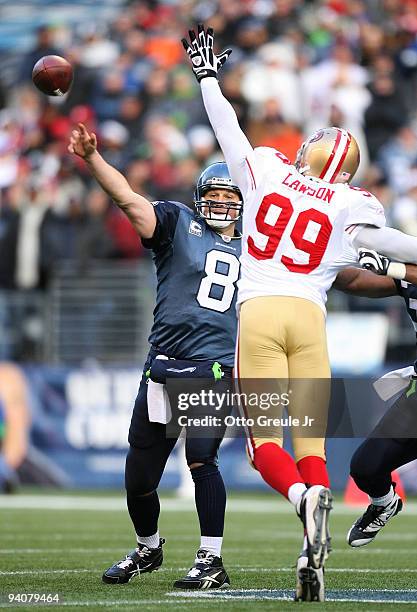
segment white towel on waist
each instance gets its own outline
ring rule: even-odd
[[[172,414],[169,399],[169,397],[164,384],[154,382],[150,379],[148,379],[147,388],[147,392],[148,414],[150,422],[155,422],[163,424],[167,424],[171,419]],[[168,359],[168,357],[161,355],[157,355],[154,359]]]
[[[385,401],[389,399],[406,388],[409,385],[411,378],[415,373],[414,366],[407,366],[407,367],[389,372],[384,375],[372,384],[381,399]]]

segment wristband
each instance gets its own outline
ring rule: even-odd
[[[387,276],[389,276],[393,278],[398,280],[402,280],[405,278],[406,274],[406,266],[404,263],[396,262],[390,262],[387,269]]]

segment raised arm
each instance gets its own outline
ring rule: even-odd
[[[217,79],[210,77],[201,81],[201,89],[204,105],[209,119],[223,153],[231,176],[245,196],[251,185],[249,171],[250,173],[250,159],[253,154],[253,149],[244,133],[240,128],[236,114],[232,106],[222,93]]]
[[[109,196],[126,215],[140,237],[146,239],[152,238],[156,225],[156,217],[153,205],[148,199],[134,192],[125,178],[119,171],[105,161],[97,150],[97,142],[95,134],[89,134],[85,126],[79,122],[78,129],[73,131],[70,140],[68,151],[84,159],[91,173],[103,189]]]
[[[189,31],[190,43],[185,39],[181,40],[190,58],[193,71],[200,85],[205,108],[209,119],[225,158],[231,177],[239,187],[244,198],[251,186],[251,176],[250,159],[253,154],[253,149],[239,125],[236,114],[232,106],[221,92],[217,79],[217,72],[226,61],[232,50],[227,50],[216,56],[213,50],[213,30],[209,27],[205,33],[203,26],[199,24],[197,36],[193,30]]]

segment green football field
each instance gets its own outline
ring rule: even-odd
[[[295,603],[291,601],[295,580],[294,565],[301,541],[300,524],[289,504],[271,495],[231,495],[228,507],[223,559],[231,579],[231,588],[225,591],[195,592],[174,591],[172,584],[176,578],[183,575],[191,565],[198,542],[198,529],[192,501],[166,496],[162,498],[161,535],[166,538],[164,565],[159,571],[136,578],[126,585],[104,585],[101,581],[101,572],[132,548],[133,538],[122,495],[76,493],[72,494],[29,494],[0,497],[0,608],[51,610],[59,607],[69,610],[87,607],[92,610],[108,609],[139,610],[195,610],[250,611],[255,609],[280,611],[293,610],[297,606],[308,606],[322,610],[361,610],[371,612],[378,610],[417,610],[417,502],[409,501],[401,515],[393,520],[374,543],[359,550],[350,549],[345,542],[345,534],[359,511],[336,501],[331,523],[334,549],[326,568],[327,603]],[[59,594],[60,604],[40,605],[8,604],[10,594]]]

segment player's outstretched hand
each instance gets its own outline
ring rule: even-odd
[[[70,143],[68,146],[68,151],[79,156],[84,159],[88,159],[97,149],[97,141],[96,136],[93,132],[90,135],[83,123],[78,123],[78,130],[73,130],[70,139]]]
[[[380,254],[376,251],[363,248],[359,248],[358,251],[358,260],[361,267],[365,269],[373,272],[379,275],[387,275],[389,266],[391,262],[389,258]]]
[[[227,49],[215,56],[213,48],[214,36],[213,28],[209,28],[205,31],[203,25],[199,23],[197,36],[194,30],[189,30],[189,41],[183,37],[182,42],[183,46],[190,58],[192,65],[192,69],[198,82],[207,77],[217,77],[218,70],[224,65],[232,51],[231,49]]]

